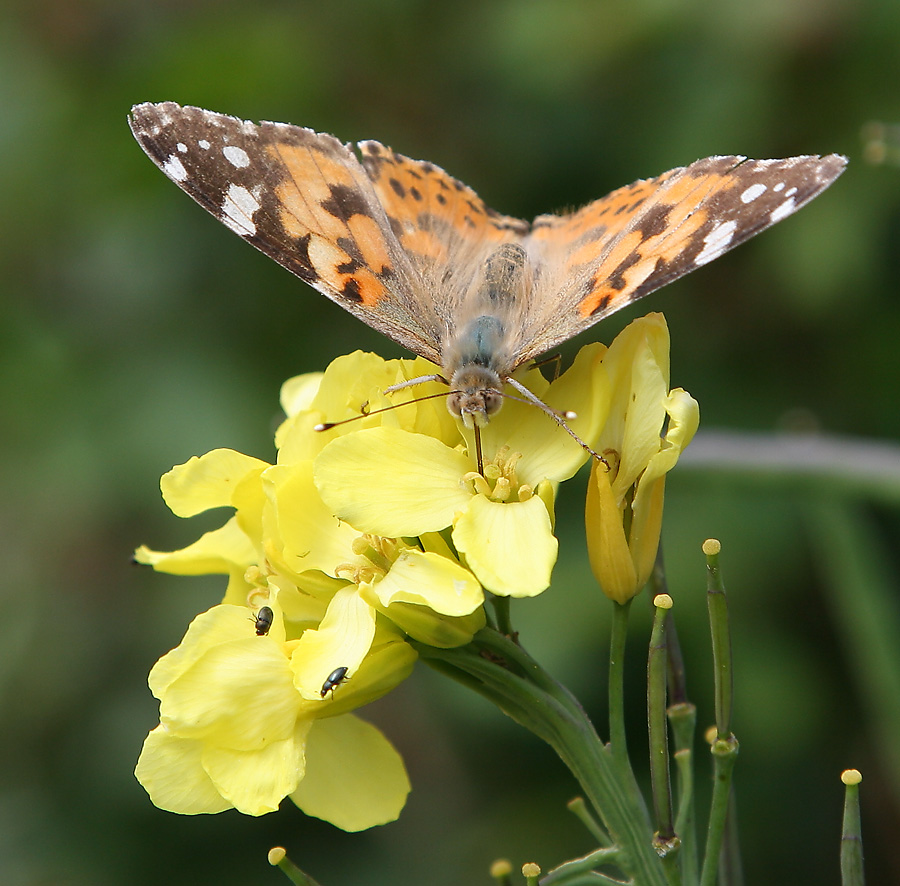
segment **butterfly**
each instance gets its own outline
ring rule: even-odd
[[[703,265],[799,209],[829,186],[844,170],[847,158],[835,154],[760,161],[738,156],[713,156],[618,189],[570,214],[537,216],[531,223],[493,211],[468,187],[432,163],[412,160],[373,140],[358,143],[359,155],[333,136],[288,124],[265,122],[257,124],[198,108],[167,103],[135,105],[130,116],[131,129],[142,148],[170,179],[234,232],[370,326],[441,368],[438,378],[449,385],[448,407],[469,427],[481,428],[500,407],[507,382],[533,402],[537,399],[510,376],[519,367],[637,299]]]

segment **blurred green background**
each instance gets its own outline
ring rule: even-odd
[[[193,455],[226,445],[270,460],[280,382],[358,347],[397,357],[402,353],[214,222],[156,170],[129,135],[125,114],[135,102],[173,100],[253,119],[287,120],[353,140],[376,138],[413,157],[434,161],[472,186],[497,210],[524,217],[584,203],[620,185],[717,152],[769,157],[838,151],[850,156],[848,173],[797,217],[590,331],[604,342],[644,310],[664,310],[672,329],[673,379],[701,401],[702,428],[767,431],[791,426],[895,442],[899,436],[900,169],[860,136],[865,123],[900,121],[900,3],[851,0],[566,0],[213,3],[39,0],[0,11],[0,441],[2,449],[0,676],[0,881],[4,886],[287,882],[264,862],[266,849],[278,843],[324,884],[484,883],[495,856],[551,866],[592,846],[563,806],[576,787],[551,753],[492,709],[423,669],[365,715],[383,727],[406,758],[415,790],[399,823],[351,836],[303,816],[290,803],[270,817],[179,817],[154,809],[131,773],[144,736],[158,719],[145,679],[152,662],[177,643],[192,616],[219,600],[222,581],[159,576],[130,566],[134,546],[180,547],[217,521],[181,523],[159,498],[158,475]],[[701,540],[721,537],[732,604],[737,669],[735,729],[742,745],[736,780],[748,883],[837,884],[843,767],[862,769],[863,824],[870,883],[899,882],[900,786],[893,644],[866,632],[897,623],[900,523],[887,481],[878,500],[840,484],[857,464],[849,442],[834,474],[802,485],[686,468],[670,481],[664,539],[691,690],[704,725],[712,721]],[[559,507],[561,559],[551,591],[513,606],[522,641],[603,720],[608,609],[590,582],[580,529],[584,477],[562,490]],[[648,614],[637,601],[630,667],[632,756],[643,769],[643,680]],[[706,755],[699,749],[699,783],[707,783]]]

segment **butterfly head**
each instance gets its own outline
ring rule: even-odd
[[[500,410],[503,400],[502,381],[498,373],[489,367],[470,362],[456,370],[452,375],[450,383],[451,391],[447,400],[448,409],[454,415],[459,416],[467,428],[481,428],[487,425],[489,418]]]

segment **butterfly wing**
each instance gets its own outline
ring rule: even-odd
[[[390,220],[393,232],[422,279],[421,310],[433,313],[440,329],[444,370],[452,374],[453,356],[445,351],[458,329],[465,326],[482,307],[478,296],[488,259],[503,243],[520,243],[531,227],[526,221],[500,214],[488,207],[474,191],[432,163],[409,159],[374,141],[366,141],[359,144],[363,165]]]
[[[288,124],[245,122],[233,117],[169,103],[136,105],[129,122],[139,144],[163,172],[203,207],[247,241],[356,316],[406,348],[434,362],[440,363],[440,332],[433,312],[420,310],[421,274],[399,243],[372,181],[352,151],[332,136]]]
[[[543,215],[536,218],[525,244],[545,268],[540,297],[533,299],[536,311],[517,365],[559,344],[613,312],[706,263],[796,211],[828,187],[844,170],[847,158],[832,154],[824,157],[804,156],[778,160],[751,160],[735,156],[710,157],[652,179],[637,181],[567,216]]]

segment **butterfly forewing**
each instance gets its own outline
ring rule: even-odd
[[[557,293],[553,306],[544,319],[544,326],[533,333],[534,344],[521,354],[520,363],[541,353],[628,304],[708,262],[796,211],[832,183],[846,166],[846,159],[836,155],[757,161],[734,156],[706,158],[653,179],[634,182],[568,216],[540,216],[535,220],[529,246],[546,255],[548,286]]]
[[[394,236],[384,210],[364,169],[351,151],[332,136],[288,124],[264,123],[259,125],[196,108],[167,103],[139,105],[132,109],[131,127],[139,143],[164,173],[213,215],[253,245],[355,315],[409,349],[432,360],[440,360],[433,329],[423,327],[418,300],[413,294],[421,288],[416,271]]]

